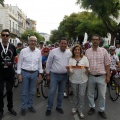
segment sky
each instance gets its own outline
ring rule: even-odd
[[[66,15],[70,16],[69,15],[74,12],[75,13],[77,13],[83,10],[81,9],[80,9],[79,5],[76,5],[76,0],[5,0],[4,4],[8,4],[10,5],[11,3],[11,6],[16,6],[17,4],[18,8],[19,8],[26,14],[27,18],[29,18],[36,21],[37,23],[36,27],[38,32],[42,32],[50,34],[50,31],[58,28],[59,24],[63,19],[65,15]]]

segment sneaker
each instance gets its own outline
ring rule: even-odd
[[[57,108],[56,106],[56,109],[59,113],[64,114],[64,112],[62,108]]]
[[[72,113],[73,115],[76,114],[77,110],[76,108],[72,108]]]
[[[29,111],[33,113],[37,112],[36,111],[33,107],[31,107],[27,109],[29,110]]]
[[[99,112],[101,111],[98,112],[99,114],[103,119],[107,119],[107,114],[106,116],[105,112]]]
[[[14,115],[15,116],[18,114],[12,109],[10,110],[8,110],[10,114]]]
[[[24,116],[26,115],[26,110],[24,109],[21,110],[21,115]]]
[[[94,114],[95,110],[94,108],[90,108],[89,112],[88,110],[88,115],[90,115]]]
[[[37,90],[37,97],[40,97],[40,92],[41,91]]]
[[[4,113],[0,112],[0,120],[2,120],[3,116],[3,114]]]
[[[51,110],[48,110],[47,108],[46,112],[46,116],[52,115],[51,114]]]
[[[67,98],[67,93],[64,92],[64,98]]]
[[[84,115],[81,111],[80,113],[78,113],[81,119],[84,119],[85,116]]]

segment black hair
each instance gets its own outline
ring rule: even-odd
[[[6,29],[2,30],[1,34],[4,32],[8,32],[10,35],[10,33],[9,29]]]
[[[91,39],[93,39],[94,36],[97,36],[99,39],[100,40],[101,39],[99,35],[98,34],[94,34],[94,35],[93,34]]]
[[[63,40],[66,40],[68,42],[67,38],[65,37],[61,37],[61,40],[60,38],[59,43]]]

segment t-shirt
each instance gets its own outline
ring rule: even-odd
[[[6,54],[5,54],[1,44],[0,42],[0,76],[5,77],[15,76],[14,75],[15,72],[13,66],[14,61],[14,57],[17,55],[15,46],[11,44],[9,44],[8,50]],[[4,46],[5,50],[7,47],[8,46]]]
[[[111,62],[110,69],[112,70],[116,70],[116,62],[119,62],[119,59],[117,55],[110,55]]]
[[[85,68],[79,69],[81,68],[72,68],[72,73],[69,74],[69,79],[72,83],[81,84],[87,82],[88,78],[88,75],[84,72],[86,71]],[[89,67],[89,62],[86,56],[83,56],[81,60],[79,61],[78,62],[78,66],[84,66]],[[76,66],[76,62],[77,62],[74,58],[70,58],[69,61],[69,66]]]

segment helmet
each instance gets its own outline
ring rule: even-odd
[[[106,44],[105,46],[104,44],[104,48],[109,48],[109,45]]]
[[[115,46],[111,46],[110,45],[109,50],[115,50],[117,48]]]

